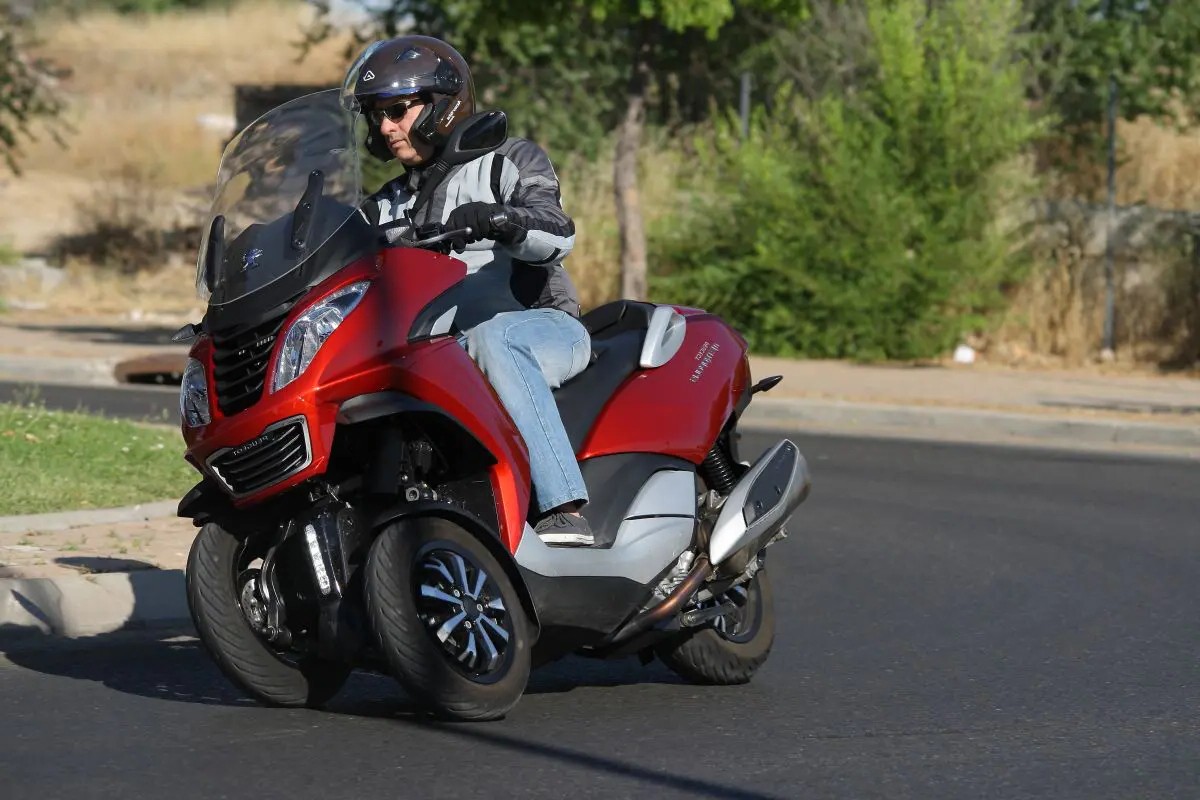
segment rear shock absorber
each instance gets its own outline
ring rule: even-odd
[[[714,489],[722,495],[728,495],[732,490],[736,482],[736,479],[732,462],[718,441],[708,453],[700,466],[700,473],[710,489]]]

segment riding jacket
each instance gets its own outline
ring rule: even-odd
[[[490,239],[468,244],[465,251],[451,254],[466,263],[468,274],[455,298],[454,328],[463,332],[500,313],[531,308],[557,308],[579,318],[580,312],[577,290],[561,263],[574,246],[575,224],[562,208],[558,178],[546,153],[535,142],[511,137],[497,149],[467,163],[453,167],[416,208],[432,171],[427,168],[411,169],[377,191],[363,207],[370,219],[386,230],[389,240],[406,234],[411,226],[446,221],[455,207],[474,201],[505,204],[518,231],[508,246]]]

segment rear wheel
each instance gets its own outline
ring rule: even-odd
[[[734,588],[723,595],[694,608],[700,608],[730,602],[736,609],[714,619],[708,626],[667,640],[657,645],[656,652],[671,670],[689,682],[713,685],[742,684],[748,682],[766,660],[774,641],[775,627],[771,586],[765,569],[760,569],[749,583]]]
[[[417,700],[443,716],[464,720],[483,720],[501,717],[518,701],[525,688],[530,671],[529,626],[517,592],[500,563],[482,542],[449,520],[424,518],[392,524],[379,535],[370,549],[365,570],[365,592],[370,620],[392,674]]]
[[[255,569],[244,542],[217,525],[211,523],[203,527],[193,543],[187,564],[186,585],[190,613],[202,643],[226,676],[249,695],[266,704],[292,707],[321,706],[336,695],[350,674],[351,667],[308,656],[277,652],[259,634],[265,624],[265,604],[258,589],[259,570]]]

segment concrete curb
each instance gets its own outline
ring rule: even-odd
[[[180,570],[145,570],[135,572],[25,579],[15,578],[0,579],[0,646],[15,641],[44,636],[82,637],[109,633],[125,629],[188,624],[190,619],[185,596],[184,573]]]
[[[16,642],[30,643],[45,637],[84,637],[146,627],[173,627],[191,625],[187,607],[183,571],[148,569],[88,575],[68,575],[49,578],[0,578],[0,647]],[[6,517],[0,518],[0,533],[16,533],[67,529],[79,526],[145,520],[175,516],[178,500],[168,500],[125,507]]]
[[[19,516],[0,517],[0,533],[24,533],[34,531],[53,531],[88,525],[94,525],[147,520],[175,516],[179,500],[166,500],[118,508],[83,510]]]
[[[914,439],[963,441],[984,444],[1034,444],[1052,448],[1103,450],[1125,452],[1138,448],[1190,458],[1200,458],[1200,425],[1184,425],[1110,419],[1090,419],[936,406],[914,406],[811,399],[756,398],[743,418],[747,426],[760,429],[793,426],[807,427],[815,432],[857,436],[887,435]]]

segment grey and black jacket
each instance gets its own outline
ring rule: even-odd
[[[389,228],[389,239],[408,230],[404,220],[416,225],[446,221],[454,208],[475,201],[506,204],[519,231],[513,244],[505,246],[491,239],[469,244],[464,252],[451,254],[468,264],[468,275],[457,293],[454,327],[463,332],[499,313],[530,308],[558,308],[578,318],[580,310],[576,289],[561,263],[573,247],[575,236],[574,222],[562,209],[558,179],[547,155],[537,144],[521,138],[510,138],[495,151],[451,169],[420,208],[413,209],[425,177],[420,170],[409,171],[385,185],[369,199],[364,210],[372,221]]]

